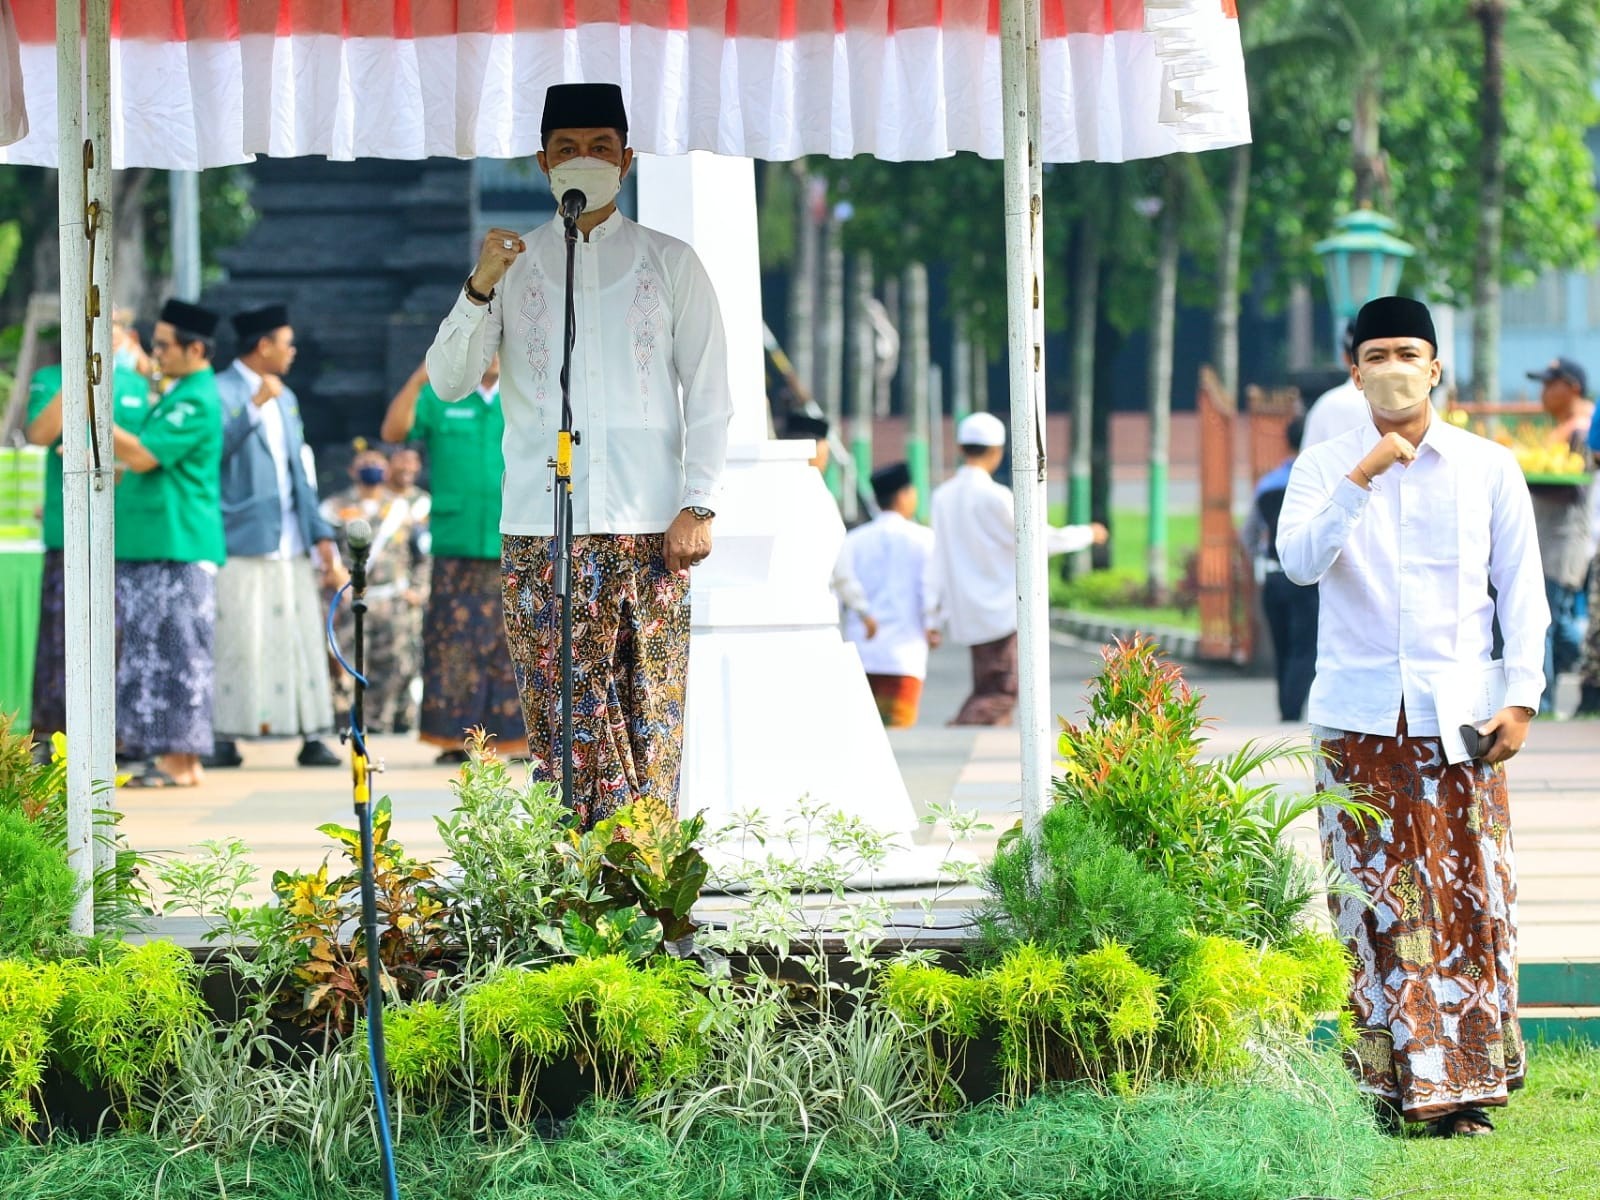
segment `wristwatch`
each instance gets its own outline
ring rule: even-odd
[[[715,515],[714,511],[703,506],[695,505],[685,507],[684,511],[689,513],[698,520],[705,521],[712,519]]]

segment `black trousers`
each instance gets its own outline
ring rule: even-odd
[[[1280,571],[1268,573],[1262,586],[1262,604],[1274,647],[1280,716],[1285,721],[1300,722],[1315,672],[1319,602],[1317,586],[1296,586]]]

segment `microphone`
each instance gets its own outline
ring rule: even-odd
[[[366,586],[367,565],[373,539],[373,531],[369,522],[364,519],[358,518],[349,522],[346,528],[346,538],[351,554],[352,561],[350,570],[353,594],[357,598],[363,596]]]
[[[565,221],[575,223],[586,207],[586,197],[584,192],[577,188],[573,188],[566,191],[562,196],[560,202],[560,212]]]

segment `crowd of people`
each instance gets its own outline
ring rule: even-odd
[[[447,764],[464,760],[463,737],[476,726],[495,736],[505,754],[525,755],[527,744],[500,612],[499,562],[500,418],[497,368],[486,371],[473,404],[442,405],[420,368],[385,413],[390,449],[357,443],[347,490],[320,501],[296,396],[283,379],[295,360],[294,331],[285,305],[269,305],[231,317],[239,354],[224,371],[211,366],[220,314],[173,299],[163,306],[146,355],[126,313],[114,319],[114,406],[118,757],[138,767],[130,787],[194,787],[207,769],[241,766],[240,743],[263,738],[297,738],[302,767],[338,766],[340,758],[325,740],[348,719],[354,680],[328,651],[325,614],[348,577],[348,525],[360,517],[375,531],[367,562],[365,637],[368,729],[380,732],[419,731]],[[43,533],[46,550],[31,724],[41,741],[65,727],[62,458],[48,454]],[[35,370],[29,385],[27,440],[59,449],[61,439],[61,367]],[[354,614],[348,599],[336,611],[335,638],[349,648]],[[416,485],[423,466],[419,446],[432,463],[431,494]]]

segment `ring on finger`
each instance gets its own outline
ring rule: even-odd
[[[509,250],[514,249],[514,242],[509,239],[505,239],[502,243],[504,249]]]

